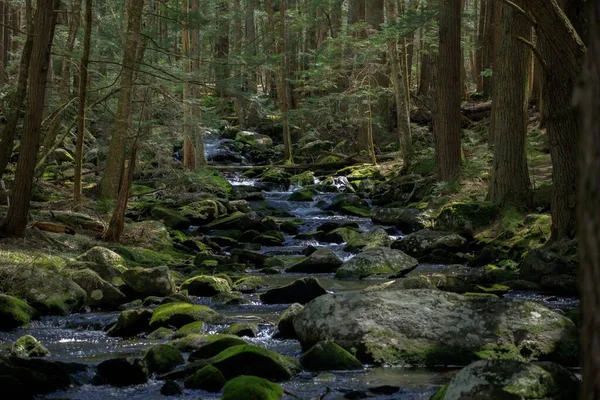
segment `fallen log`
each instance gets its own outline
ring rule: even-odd
[[[75,235],[77,231],[65,225],[57,224],[49,222],[44,222],[38,221],[33,224],[32,227],[44,231],[56,233],[65,233],[71,235]]]

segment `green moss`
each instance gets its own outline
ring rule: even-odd
[[[342,208],[347,214],[360,217],[364,217],[366,218],[370,217],[370,210],[367,208],[358,207],[354,206],[343,206]]]
[[[251,373],[257,376],[276,381],[289,380],[299,372],[300,367],[297,361],[291,357],[280,354],[270,350],[250,345],[238,345],[227,349],[207,361],[220,370],[229,379],[234,377]]]
[[[226,382],[225,378],[219,370],[211,365],[207,365],[190,376],[184,381],[184,387],[192,389],[199,389],[214,393],[218,392],[222,389]]]
[[[238,322],[233,324],[227,328],[224,332],[226,334],[230,334],[242,337],[244,336],[251,337],[255,337],[258,333],[258,324],[254,323],[242,323]]]
[[[119,246],[114,250],[124,258],[128,266],[145,266],[152,267],[160,265],[164,265],[174,263],[175,259],[173,255],[174,251],[170,253],[157,251],[145,248],[135,247],[129,247]],[[182,257],[178,253],[177,256]]]
[[[190,360],[209,359],[216,356],[225,350],[231,347],[242,345],[244,345],[247,343],[241,339],[237,336],[233,335],[217,335],[213,337],[209,337],[209,342],[203,345],[196,350],[190,354]]]
[[[224,386],[223,391],[222,400],[280,400],[283,396],[284,392],[282,387],[265,379],[253,376],[240,376],[230,381]]]
[[[184,216],[181,212],[167,208],[162,206],[153,207],[151,213],[152,218],[158,220],[162,221],[168,228],[177,229],[184,229],[188,228],[191,224],[190,220]]]
[[[159,327],[166,327],[171,326],[179,328],[192,322],[199,321],[203,321],[211,323],[215,323],[221,320],[222,316],[206,306],[202,305],[197,305],[186,303],[169,303],[160,306],[155,309],[150,320],[150,328],[155,329]]]
[[[487,201],[473,201],[471,202],[456,202],[448,204],[441,209],[436,221],[436,227],[441,230],[446,230],[464,234],[472,235],[477,230],[493,223],[501,210],[495,203]]]
[[[232,186],[228,181],[219,175],[217,171],[203,168],[194,172],[187,172],[185,175],[185,181],[188,191],[193,192],[205,192],[213,194],[221,198],[225,198],[232,192]]]
[[[378,180],[383,179],[383,175],[381,172],[381,166],[363,165],[359,165],[357,166],[352,166],[346,167],[336,172],[336,175],[342,175],[346,176],[350,180],[358,180],[369,179]]]
[[[176,335],[178,337],[183,337],[187,336],[191,334],[202,334],[204,331],[204,322],[202,321],[196,321],[191,323],[190,323],[183,326],[177,330]]]
[[[294,192],[288,197],[287,201],[302,202],[309,202],[313,201],[315,194],[316,196],[316,192],[312,189],[301,189]]]
[[[356,359],[353,355],[335,343],[328,341],[322,341],[315,345],[301,357],[300,361],[303,367],[308,370],[313,371],[342,370],[358,370],[363,368],[362,363]]]
[[[291,183],[296,184],[300,186],[309,186],[313,185],[315,181],[314,177],[314,173],[310,171],[306,171],[302,173],[295,175],[290,178]]]
[[[519,275],[518,271],[502,268],[492,264],[490,264],[482,268],[484,272],[485,272],[486,276],[490,276],[494,282],[504,282],[513,280],[518,279]]]
[[[144,360],[150,372],[160,373],[165,373],[171,370],[177,366],[183,364],[185,361],[180,351],[174,346],[167,344],[159,344],[150,348],[145,355]]]
[[[0,294],[0,330],[11,329],[26,325],[37,315],[36,311],[25,302],[17,298],[8,295]]]
[[[429,399],[432,400],[444,400],[448,387],[448,385],[444,385]]]
[[[491,285],[477,285],[476,288],[483,293],[494,294],[504,294],[510,291],[510,288],[507,286],[498,284],[495,284]]]
[[[196,276],[185,281],[181,286],[181,290],[187,290],[190,295],[204,297],[211,297],[220,293],[227,293],[231,291],[229,284],[225,279],[205,275],[203,276]]]
[[[41,343],[37,339],[30,335],[25,335],[16,340],[11,347],[10,354],[11,356],[24,357],[43,357],[51,355],[46,347]]]
[[[161,340],[170,339],[173,335],[174,331],[170,329],[163,327],[162,327],[155,330],[146,337],[150,340]]]
[[[233,290],[235,290],[244,293],[252,293],[267,285],[266,284],[263,278],[258,276],[246,276],[236,281],[233,285]]]

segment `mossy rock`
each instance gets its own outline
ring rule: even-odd
[[[0,294],[0,330],[8,330],[20,327],[29,324],[29,322],[37,316],[37,312],[25,302],[17,298],[3,294]]]
[[[256,337],[258,333],[258,324],[254,323],[234,323],[222,332],[225,334],[229,334],[234,335],[241,337]]]
[[[203,345],[196,350],[191,353],[189,357],[190,361],[197,360],[208,359],[213,357],[217,355],[226,349],[236,346],[241,345],[245,345],[246,342],[235,335],[218,335],[213,338],[213,340]]]
[[[140,267],[130,268],[122,274],[123,281],[140,296],[167,296],[175,292],[175,286],[170,276],[168,267],[163,266],[152,268],[146,268]]]
[[[336,172],[336,175],[344,175],[350,180],[359,180],[368,179],[379,180],[383,179],[383,175],[380,166],[364,165],[358,166],[352,166],[346,167]]]
[[[158,265],[165,265],[174,263],[176,256],[181,258],[181,254],[175,254],[170,241],[170,251],[160,250],[162,251],[139,247],[132,247],[118,246],[115,250],[123,256],[129,266],[137,267],[136,266],[154,267]]]
[[[252,304],[250,300],[244,297],[238,292],[233,292],[231,293],[222,293],[212,297],[211,300],[213,304],[218,305],[223,305],[232,306]]]
[[[371,213],[370,209],[366,207],[348,206],[344,206],[343,205],[342,210],[343,213],[348,215],[366,218],[370,217]]]
[[[190,323],[197,321],[202,321],[211,323],[215,323],[222,320],[222,316],[207,306],[201,305],[197,305],[186,303],[170,303],[159,306],[155,309],[149,323],[149,327],[153,330],[162,327],[171,327],[179,328]]]
[[[204,322],[202,321],[196,321],[185,325],[178,329],[175,335],[177,337],[183,337],[187,336],[191,334],[203,334],[204,332]]]
[[[391,277],[399,277],[407,274],[418,266],[418,261],[401,251],[382,247],[376,247],[364,251],[343,264],[336,272],[335,278],[340,279],[360,279],[375,275]]]
[[[288,380],[295,376],[300,370],[299,362],[291,357],[280,354],[274,351],[250,345],[239,345],[228,348],[215,356],[206,361],[220,370],[227,379],[231,379],[241,375],[247,375],[251,373],[256,376],[275,381],[283,381]]]
[[[348,241],[343,250],[349,252],[356,253],[365,250],[377,247],[388,247],[393,243],[389,235],[383,228],[377,228],[371,231],[362,233],[360,235],[353,238]]]
[[[308,370],[313,371],[344,370],[359,370],[363,368],[363,364],[347,351],[333,342],[329,341],[322,341],[316,344],[301,357],[300,361],[303,367]]]
[[[148,334],[147,339],[160,341],[161,340],[165,340],[169,339],[173,337],[174,331],[170,329],[163,327],[161,327]]]
[[[158,220],[162,221],[168,228],[177,229],[187,229],[191,224],[191,222],[182,212],[162,206],[152,208],[151,214],[152,218]]]
[[[350,241],[360,236],[360,233],[355,230],[351,228],[344,227],[340,227],[330,232],[320,235],[320,240],[331,243],[345,243]]]
[[[185,361],[180,351],[174,346],[167,344],[160,344],[153,346],[149,349],[144,357],[144,360],[148,368],[149,372],[154,373],[162,374],[170,371],[179,365],[183,364]]]
[[[318,249],[305,258],[289,267],[287,271],[295,273],[327,273],[334,272],[344,263],[331,249],[325,247]]]
[[[278,184],[282,186],[286,190],[288,189],[291,183],[291,175],[282,169],[276,168],[271,168],[264,171],[258,180],[261,182],[266,182]]]
[[[317,278],[313,277],[305,277],[297,280],[288,285],[281,287],[270,289],[260,295],[261,301],[265,304],[287,304],[298,303],[305,304],[318,297],[327,293],[327,292],[321,285]]]
[[[500,213],[500,209],[497,204],[488,201],[476,202],[457,202],[444,206],[441,210],[436,220],[436,229],[446,231],[454,232],[471,237],[481,228],[491,225],[496,219]]]
[[[135,336],[141,333],[149,331],[149,323],[153,313],[150,309],[132,309],[121,312],[117,321],[109,330],[107,333],[108,336],[119,337],[130,337]]]
[[[10,351],[10,356],[23,357],[43,357],[51,355],[49,351],[42,343],[40,343],[37,339],[30,335],[24,335],[15,341],[12,345]]]
[[[161,395],[166,396],[179,396],[182,394],[182,390],[178,383],[175,381],[171,380],[167,380],[163,385],[160,390]]]
[[[148,371],[144,362],[138,358],[116,358],[101,362],[97,368],[97,373],[98,381],[106,383],[111,385],[120,387],[147,383],[148,379]]]
[[[85,261],[117,268],[125,266],[125,261],[122,256],[115,252],[109,249],[100,246],[96,246],[77,257],[77,260],[81,261]]]
[[[227,382],[223,389],[222,400],[278,400],[282,399],[284,392],[281,386],[265,379],[253,376],[241,376]]]
[[[87,292],[87,296],[84,304],[94,307],[114,307],[125,302],[127,297],[118,289],[104,280],[95,272],[89,269],[83,269],[69,272],[68,276],[83,289]]]
[[[297,315],[303,310],[304,306],[298,303],[294,303],[283,312],[278,321],[277,325],[279,334],[281,338],[288,339],[296,339],[296,333],[293,324],[293,318]]]
[[[222,373],[216,368],[211,365],[207,365],[185,379],[184,386],[189,389],[200,389],[208,392],[215,393],[221,391],[226,382],[226,380]]]
[[[179,210],[184,217],[188,219],[194,224],[204,224],[213,221],[222,216],[227,214],[227,208],[220,202],[214,199],[206,199],[194,202],[193,202],[182,207]]]
[[[312,202],[316,193],[317,192],[312,189],[301,189],[294,192],[288,197],[287,201],[298,202]]]
[[[314,185],[315,181],[314,173],[310,171],[305,171],[305,172],[295,175],[290,178],[291,183],[300,186],[305,187]]]
[[[231,289],[228,282],[224,279],[212,276],[203,275],[194,277],[187,280],[181,285],[181,290],[187,290],[190,295],[202,297],[211,297],[221,293],[227,293],[231,291]]]
[[[132,246],[147,249],[151,249],[160,252],[172,249],[172,242],[167,228],[162,222],[153,220],[147,220],[139,222],[126,224],[123,236],[123,242],[128,246]],[[156,263],[151,266],[157,265]],[[120,253],[121,255],[126,256]]]
[[[197,171],[185,173],[185,184],[188,192],[198,192],[209,193],[219,198],[227,198],[232,191],[232,186],[225,178],[221,177],[217,171],[204,168]]]
[[[246,276],[236,281],[233,285],[233,290],[238,291],[242,293],[254,293],[259,289],[266,286],[266,284],[263,278],[258,276]]]

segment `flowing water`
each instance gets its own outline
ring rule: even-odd
[[[23,334],[31,334],[47,346],[51,353],[50,359],[79,364],[79,370],[76,377],[80,384],[67,391],[54,393],[44,398],[64,398],[88,400],[113,399],[161,399],[160,390],[162,382],[153,380],[144,385],[122,388],[92,385],[93,367],[103,360],[123,355],[141,356],[147,347],[161,342],[140,338],[126,340],[106,337],[105,330],[118,319],[119,312],[93,313],[46,317],[34,322],[29,328],[0,333],[0,348],[6,348]],[[369,367],[357,372],[303,373],[292,380],[282,384],[285,390],[300,399],[370,398],[375,399],[428,399],[440,386],[448,381],[456,370],[427,370],[396,368]],[[300,357],[301,349],[298,341],[272,339],[277,319],[285,309],[286,305],[262,305],[257,294],[245,295],[250,301],[248,305],[222,306],[212,304],[210,298],[196,298],[197,302],[211,306],[217,311],[228,316],[231,321],[250,321],[258,323],[260,330],[256,338],[245,338],[248,342],[295,357]],[[319,194],[313,202],[287,202],[293,188],[289,191],[271,192],[265,193],[265,200],[272,207],[288,213],[290,219],[302,219],[301,232],[311,232],[322,223],[332,221],[357,223],[362,231],[373,229],[376,225],[368,218],[350,217],[324,211],[316,205],[321,202],[330,203],[333,194]],[[334,244],[295,239],[287,234],[284,247],[263,247],[261,251],[271,255],[300,255],[307,246],[328,246],[345,261],[353,255],[343,251],[344,244]],[[529,300],[541,302],[552,308],[568,309],[577,307],[578,302],[576,298],[560,297],[528,292],[511,292],[505,296],[516,301]],[[362,289],[378,282],[373,280],[357,281],[341,281],[333,279],[333,274],[317,274],[321,283],[329,292],[339,292]],[[262,275],[270,287],[287,284],[306,275],[294,274]],[[426,274],[440,272],[450,273],[455,267],[441,265],[423,264],[410,274]],[[196,390],[185,389],[181,399],[216,399],[220,396]],[[221,143],[216,139],[205,144],[207,153],[212,155],[219,151]],[[253,181],[231,176],[231,183],[235,185],[253,185]],[[403,235],[392,227],[384,227],[393,239]],[[212,326],[206,328],[208,333],[216,333],[227,326]],[[286,394],[286,399],[294,399],[291,395]]]

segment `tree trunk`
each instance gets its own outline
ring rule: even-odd
[[[76,211],[81,206],[82,180],[83,149],[85,134],[86,124],[85,120],[86,116],[86,110],[88,70],[90,51],[92,27],[92,20],[93,0],[86,0],[84,37],[83,50],[80,66],[79,91],[79,102],[77,124],[77,138],[75,160],[74,193],[74,198],[73,207]]]
[[[248,56],[253,60],[256,56],[256,45],[255,40],[256,36],[255,17],[255,0],[248,0],[247,5],[245,19],[245,33],[246,49]],[[259,111],[255,102],[251,99],[248,106],[247,125],[250,126],[258,126],[260,118]],[[256,94],[258,82],[257,81],[257,72],[251,67],[246,73],[248,75],[246,84],[248,93],[252,95]]]
[[[479,10],[476,48],[474,62],[474,74],[476,78],[476,89],[477,93],[481,93],[483,90],[483,79],[481,75],[483,68],[483,64],[484,40],[486,29],[486,5],[488,1],[484,0],[479,0],[480,4]]]
[[[214,63],[217,96],[224,99],[227,95],[229,73],[228,69],[229,45],[229,19],[226,15],[228,12],[228,4],[227,0],[218,0],[216,20],[217,22],[218,36],[215,43],[214,51],[215,65]]]
[[[184,57],[183,68],[187,74],[186,79],[183,85],[183,134],[184,139],[183,148],[183,164],[185,169],[192,171],[196,171],[196,150],[194,145],[195,129],[193,110],[191,103],[193,99],[192,90],[192,85],[188,81],[192,79],[190,75],[193,70],[193,62],[190,58],[192,57],[192,38],[190,22],[191,0],[182,0],[182,11],[184,15],[184,22],[181,35],[182,39],[182,52]]]
[[[287,0],[280,0],[279,6],[280,28],[280,43],[279,47],[281,59],[280,64],[280,80],[278,85],[277,85],[280,109],[282,116],[284,151],[284,153],[286,162],[291,163],[293,162],[291,135],[289,123],[289,98],[287,81],[288,69],[287,39],[286,22],[286,18]]]
[[[26,0],[25,7],[25,17],[27,28],[27,33],[25,42],[23,48],[19,68],[19,74],[15,92],[10,104],[10,109],[2,134],[0,141],[0,179],[2,179],[11,156],[17,132],[17,127],[21,111],[27,94],[28,74],[33,42],[34,27],[33,22],[33,10],[31,0]]]
[[[28,82],[29,89],[27,110],[25,115],[20,152],[10,204],[7,215],[0,228],[3,233],[10,236],[24,236],[27,225],[27,220],[33,183],[35,163],[39,147],[40,133],[44,107],[46,83],[49,63],[56,22],[59,0],[39,0],[36,13],[33,45],[31,55]]]
[[[439,49],[436,72],[436,85],[437,111],[434,117],[436,164],[438,179],[442,181],[454,181],[458,178],[461,160],[461,125],[460,103],[461,89],[460,85],[461,69],[461,6],[459,1],[453,0],[440,0],[439,27]]]
[[[491,98],[493,79],[489,73],[492,69],[494,60],[494,39],[495,35],[494,33],[496,0],[486,0],[485,27],[482,60],[482,72],[484,72],[484,76],[482,76],[482,94],[485,99]]]
[[[600,203],[600,115],[598,111],[600,107],[600,2],[592,1],[587,4],[589,11],[587,17],[589,32],[588,53],[583,78],[584,83],[578,94],[578,101],[582,114],[582,145],[581,182],[579,188],[580,215],[579,248],[581,265],[580,270],[580,290],[582,298],[582,329],[581,362],[583,383],[580,396],[580,400],[595,400],[600,398],[600,293],[598,289],[598,283],[600,279],[600,211],[598,207]]]
[[[434,67],[432,63],[431,50],[429,43],[425,43],[423,47],[420,74],[419,85],[417,95],[424,98],[428,96],[432,83],[432,68]]]
[[[131,107],[136,65],[136,56],[140,41],[142,22],[142,15],[144,0],[130,0],[128,4],[128,8],[127,12],[128,18],[126,39],[123,58],[123,69],[121,74],[119,98],[112,136],[111,138],[108,157],[104,175],[101,184],[101,198],[114,199],[117,197],[119,184],[125,151],[126,142],[129,126],[129,117],[131,113]]]
[[[531,51],[517,38],[521,37],[529,40],[531,36],[531,23],[510,6],[498,4],[497,10],[500,14],[499,23],[497,27],[499,38],[494,56],[495,62],[495,83],[493,99],[494,117],[492,130],[495,136],[493,151],[494,155],[489,192],[489,199],[502,205],[507,204],[519,206],[527,206],[530,202],[530,180],[527,165],[525,145],[528,117],[527,113],[528,103],[528,79],[531,62]],[[515,4],[524,7],[525,0],[514,0]]]

